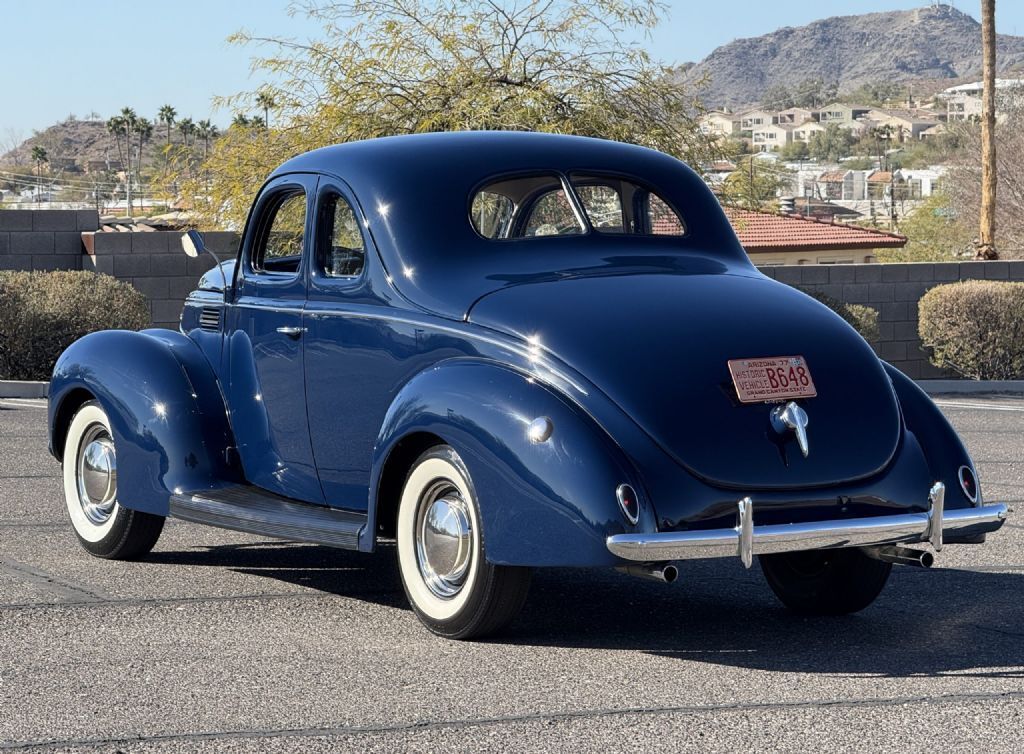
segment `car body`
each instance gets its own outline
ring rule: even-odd
[[[929,563],[930,555],[905,543],[977,543],[1004,522],[1006,506],[983,504],[972,460],[948,422],[919,387],[887,363],[842,319],[811,297],[759,274],[741,248],[717,201],[697,174],[672,157],[648,149],[595,139],[527,133],[472,132],[394,137],[328,147],[293,158],[272,174],[255,198],[237,256],[207,273],[185,303],[179,331],[99,332],[69,346],[55,367],[50,394],[51,450],[64,462],[69,511],[138,513],[151,527],[168,515],[228,528],[367,551],[395,537],[406,590],[424,623],[445,636],[477,636],[506,624],[525,597],[528,569],[535,567],[616,567],[670,581],[676,561],[694,557],[739,557],[748,567],[757,553],[778,596],[797,610],[848,612],[870,603],[861,575],[881,588],[892,562]],[[96,554],[117,558],[142,554],[152,535],[125,551],[96,543],[112,534],[75,528]],[[104,414],[90,441],[68,431],[86,404]],[[479,595],[483,585],[505,598],[501,608]]]

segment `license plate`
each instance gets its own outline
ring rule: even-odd
[[[816,390],[805,360],[802,356],[790,356],[747,359],[734,359],[727,362],[739,400],[744,403],[774,402],[797,398],[812,397],[816,396]]]

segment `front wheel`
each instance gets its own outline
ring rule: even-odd
[[[164,523],[163,517],[124,508],[117,503],[117,458],[109,419],[97,401],[89,401],[80,407],[69,425],[63,456],[63,477],[67,510],[74,531],[82,547],[95,556],[111,559],[132,559],[148,553],[156,543]]]
[[[457,453],[450,446],[436,446],[419,457],[408,474],[400,499],[397,527],[397,550],[403,587],[414,611],[423,624],[434,633],[452,639],[479,638],[502,629],[519,613],[525,601],[530,581],[530,570],[526,568],[492,565],[486,561],[478,507],[469,474]]]
[[[856,548],[803,551],[759,556],[761,567],[771,589],[786,606],[795,612],[807,615],[841,615],[856,612],[870,605],[882,591],[891,572],[892,564],[871,558]]]

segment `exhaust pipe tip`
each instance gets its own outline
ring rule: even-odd
[[[670,584],[676,581],[679,573],[678,568],[674,563],[668,562],[666,563],[657,563],[633,564],[617,568],[620,572],[640,578],[657,581],[666,584]]]
[[[886,545],[861,548],[862,552],[874,559],[895,564],[908,565],[925,568],[930,568],[934,562],[934,556],[931,552],[924,550],[917,550],[903,547]]]

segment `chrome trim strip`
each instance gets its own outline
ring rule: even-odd
[[[885,545],[931,541],[932,513],[915,513],[855,519],[758,526],[750,526],[749,535],[745,531],[746,521],[743,509],[753,510],[746,497],[740,504],[740,521],[735,528],[694,531],[617,534],[607,537],[606,545],[611,553],[626,560],[650,563],[688,559],[731,557],[739,553],[744,564],[756,554],[768,554],[806,550]],[[935,510],[941,503],[932,507],[932,512],[939,512],[934,521],[941,521],[941,526],[935,528],[938,533],[968,535],[995,531],[1001,527],[1009,512],[1006,504],[993,504],[980,507],[940,512]],[[749,550],[745,542],[749,538]]]

